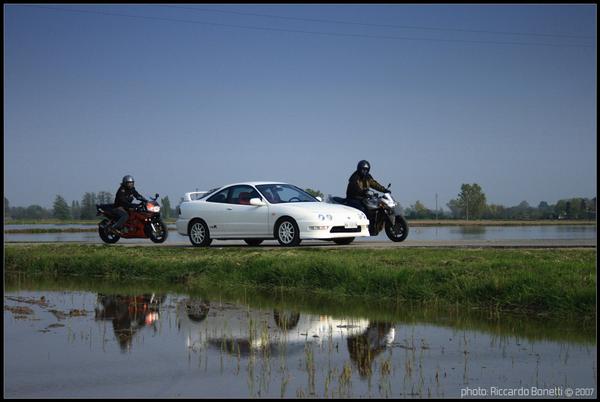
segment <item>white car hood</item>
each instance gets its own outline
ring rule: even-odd
[[[361,212],[357,209],[339,204],[334,204],[322,202],[300,202],[296,203],[290,203],[272,204],[278,206],[284,206],[288,208],[292,207],[297,208],[302,211],[307,212],[337,214],[354,214],[351,216],[355,216],[355,214]]]

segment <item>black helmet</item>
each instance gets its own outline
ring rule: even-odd
[[[121,185],[122,184],[123,186],[127,186],[128,183],[132,183],[131,186],[132,188],[134,183],[134,179],[131,175],[127,175],[123,177]]]
[[[357,170],[360,176],[365,177],[369,174],[370,169],[370,165],[368,161],[364,160],[361,160],[357,165]]]

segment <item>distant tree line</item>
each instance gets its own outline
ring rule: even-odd
[[[555,204],[550,204],[545,201],[540,202],[537,207],[530,206],[527,201],[523,201],[516,206],[508,207],[498,204],[488,204],[483,189],[476,183],[471,184],[462,184],[458,197],[447,202],[448,211],[441,208],[437,210],[428,208],[419,200],[403,210],[407,219],[468,219],[523,220],[563,219],[580,220],[596,220],[596,197],[590,198],[579,198],[561,199]],[[70,205],[61,195],[56,195],[52,209],[46,209],[38,205],[31,205],[27,207],[11,207],[8,199],[4,196],[4,209],[5,219],[24,220],[58,219],[63,220],[96,220],[96,204],[108,204],[114,202],[114,197],[112,193],[105,191],[96,192],[86,192],[80,201],[72,201]],[[159,200],[161,207],[161,215],[166,219],[176,216],[176,209],[172,209],[168,196]],[[324,198],[323,194],[320,190],[306,189],[310,194]]]
[[[24,220],[40,220],[47,219],[70,220],[93,220],[97,218],[96,213],[96,204],[111,204],[115,201],[112,193],[107,191],[101,191],[97,193],[91,192],[84,193],[81,200],[73,200],[70,205],[61,195],[56,195],[52,208],[48,209],[38,205],[31,205],[27,207],[11,207],[8,199],[4,196],[4,213],[5,219]],[[172,210],[168,196],[158,200],[161,207],[161,215],[166,219],[175,216],[175,210]]]
[[[530,206],[527,201],[523,201],[516,206],[508,207],[498,204],[488,204],[483,189],[476,183],[471,184],[462,184],[460,192],[456,198],[451,200],[447,203],[448,211],[441,209],[437,211],[427,208],[422,202],[418,201],[404,210],[405,216],[409,219],[467,219],[525,220],[563,219],[578,220],[596,220],[596,197],[590,198],[579,198],[561,199],[555,204],[550,204],[545,201],[540,202],[537,207]]]

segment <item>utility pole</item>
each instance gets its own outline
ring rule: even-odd
[[[436,212],[435,217],[436,215],[436,222],[438,219],[438,193],[435,194],[436,204]]]

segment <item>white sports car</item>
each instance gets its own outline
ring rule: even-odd
[[[249,245],[256,246],[266,239],[277,239],[282,246],[296,246],[304,239],[317,239],[332,240],[338,244],[349,244],[356,237],[369,235],[367,217],[357,209],[342,205],[325,203],[293,185],[279,182],[247,182],[228,185],[208,191],[197,199],[192,199],[188,193],[179,207],[179,215],[175,225],[179,234],[188,236],[193,246],[209,246],[213,239],[243,239]]]

